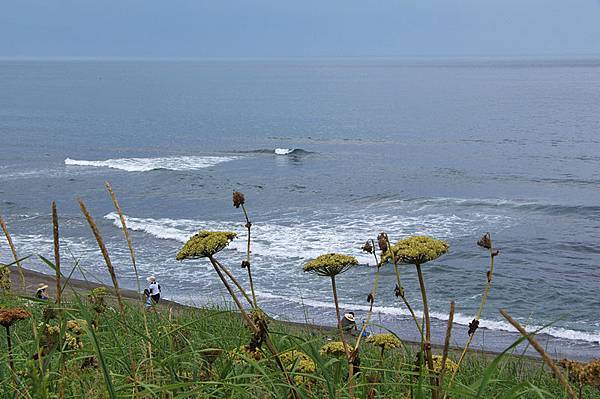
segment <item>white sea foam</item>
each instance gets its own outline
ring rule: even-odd
[[[476,234],[486,222],[498,223],[494,215],[482,215],[469,219],[456,216],[433,214],[414,216],[364,215],[343,213],[338,215],[327,215],[315,214],[315,219],[299,220],[293,215],[265,223],[257,222],[253,224],[253,254],[279,259],[290,259],[303,260],[313,258],[323,253],[335,251],[352,254],[365,264],[373,259],[360,249],[366,238],[376,236],[380,231],[382,226],[396,238],[408,234],[424,234],[447,239],[452,237]],[[217,222],[208,220],[139,218],[126,216],[128,227],[133,230],[145,232],[157,238],[186,242],[189,237],[200,230],[232,230],[237,232],[241,238],[232,243],[230,248],[243,252],[246,250],[244,240],[246,233],[241,223],[234,221]],[[118,215],[114,212],[105,215],[105,219],[112,220],[116,227],[120,226]]]
[[[96,167],[103,167],[123,170],[130,172],[142,172],[160,169],[174,170],[179,171],[202,169],[216,165],[220,163],[229,161],[239,158],[231,156],[182,156],[178,157],[140,158],[123,158],[102,160],[98,161],[86,160],[79,160],[68,158],[65,159],[65,165]]]
[[[557,338],[584,341],[592,343],[600,343],[600,331],[587,332],[568,329],[557,327],[547,327],[540,332]],[[282,296],[264,292],[256,291],[257,297],[265,299],[273,299],[279,301],[285,301],[317,308],[335,308],[334,302],[327,302],[311,299],[308,293],[306,298],[286,295]],[[480,327],[497,331],[515,332],[514,327],[507,322],[494,320],[480,319]],[[398,307],[378,306],[373,306],[373,312],[396,316],[400,316],[411,317],[410,313],[406,310]],[[347,303],[340,303],[339,306],[344,309],[350,309],[364,312],[368,312],[370,306]],[[472,321],[473,317],[464,315],[459,313],[455,313],[454,318],[454,323],[467,326]],[[435,312],[430,312],[430,317],[442,321],[448,321],[448,315],[443,313]],[[535,331],[541,329],[542,326],[528,324],[527,331]],[[418,318],[423,318],[423,312],[415,309],[415,313]]]
[[[275,154],[278,155],[286,155],[290,154],[295,151],[294,149],[282,148],[276,148],[274,151]]]

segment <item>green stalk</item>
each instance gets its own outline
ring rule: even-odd
[[[386,238],[387,245],[392,257],[396,279],[397,286],[400,290],[400,295],[405,305],[409,311],[414,322],[420,335],[423,336],[422,328],[418,320],[414,311],[405,296],[403,288],[401,283],[400,274],[398,266],[398,261],[395,255],[391,250],[392,247],[390,241]]]
[[[431,330],[429,310],[426,291],[424,280],[420,264],[416,263],[415,265],[417,270],[422,298],[424,310],[425,336],[425,340],[421,339],[421,349],[426,355],[427,364],[432,373],[434,369],[432,353],[431,352]],[[437,379],[435,377],[431,377],[432,383],[432,398],[435,399],[437,398],[436,381]]]
[[[361,340],[366,329],[370,322],[376,294],[380,276],[380,270],[382,266],[378,260],[375,250],[373,249],[373,255],[375,259],[377,269],[376,270],[375,279],[371,293],[372,299],[370,303],[370,307],[367,316],[367,320],[363,325],[356,343],[354,349],[355,353],[358,350]],[[373,248],[375,247],[374,240],[371,240]]]
[[[244,204],[241,204],[242,209],[246,220],[246,227],[248,232],[247,239],[247,248],[246,255],[247,269],[253,302],[254,307],[257,307],[257,303],[251,271],[250,253],[251,237],[251,227],[252,225],[250,221],[246,210]]]
[[[208,256],[208,258],[220,279],[238,308],[244,320],[253,332],[258,333],[259,331],[258,327],[253,323],[228,282],[222,273],[219,264],[213,256]],[[286,379],[291,387],[294,398],[298,399],[299,395],[296,388],[293,380],[289,375],[285,367],[280,360],[278,352],[267,333],[265,337],[265,342],[268,348],[273,355],[278,366],[284,374]]]
[[[481,317],[488,295],[491,286],[493,273],[494,269],[494,258],[495,258],[493,246],[490,239],[490,268],[486,275],[487,277],[487,282],[484,291],[481,303],[475,317],[475,320],[479,321]],[[451,386],[458,371],[464,359],[472,341],[475,335],[474,331],[468,338],[464,348],[458,361],[457,366],[451,377],[449,384]]]
[[[331,276],[332,289],[333,293],[336,312],[337,322],[341,341],[344,347],[344,350],[346,354],[349,369],[348,374],[349,374],[348,379],[349,391],[350,397],[353,397],[353,385],[352,381],[353,373],[353,365],[350,351],[346,342],[342,327],[339,306],[337,294],[336,284],[334,275]]]
[[[250,306],[254,308],[253,303],[248,295],[241,285],[233,275],[229,269],[222,264],[217,260],[213,258],[215,262],[220,268],[234,284],[237,287],[240,292],[244,297]]]

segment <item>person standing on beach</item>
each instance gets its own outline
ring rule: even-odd
[[[146,305],[151,306],[158,303],[160,299],[161,286],[157,282],[155,276],[151,275],[153,276],[148,277],[147,280],[149,284],[145,292],[147,296],[147,300]],[[149,302],[152,301],[153,303]]]
[[[346,313],[345,312],[344,317],[341,321],[341,328],[347,333],[354,336],[358,333],[357,329],[354,312],[350,312]]]

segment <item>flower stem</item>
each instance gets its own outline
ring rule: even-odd
[[[10,328],[9,326],[5,326],[6,330],[7,342],[8,356],[10,369],[14,372],[14,365],[12,353],[12,343],[10,333]]]
[[[340,312],[335,279],[335,276],[331,276],[332,289],[333,293],[336,312],[337,322],[338,327],[341,341],[343,345],[347,360],[349,369],[348,374],[349,374],[348,378],[349,390],[350,396],[353,397],[353,386],[352,382],[353,370],[353,365],[350,351],[347,344],[345,340],[344,334],[341,322]]]
[[[221,271],[222,265],[220,265],[214,257],[210,256],[208,258],[220,279],[238,308],[244,320],[248,326],[253,332],[258,333],[259,331],[258,327],[254,324],[246,312],[230,285]],[[269,350],[273,355],[277,365],[285,375],[286,379],[292,388],[292,391],[295,398],[299,398],[299,395],[296,389],[293,379],[290,377],[281,361],[277,350],[270,339],[268,333],[265,337],[265,342]]]
[[[215,263],[219,266],[222,271],[228,276],[238,289],[244,297],[249,304],[250,306],[255,307],[250,299],[248,295],[237,280],[233,275],[228,268],[227,268],[217,260],[213,258]]]
[[[250,255],[251,251],[250,249],[251,241],[251,227],[252,225],[250,221],[246,210],[244,204],[241,204],[242,209],[246,220],[246,227],[248,232],[247,239],[247,251],[246,253],[247,269],[249,280],[251,291],[254,307],[256,307],[257,303],[251,271]]]
[[[494,258],[495,258],[493,246],[490,239],[490,268],[487,273],[487,282],[484,291],[481,303],[475,317],[475,320],[479,321],[481,317],[487,298],[491,286],[494,267]],[[450,387],[464,359],[472,341],[475,335],[474,331],[468,338],[464,348],[458,361],[449,383]]]
[[[425,340],[422,339],[421,348],[424,351],[429,369],[433,372],[434,368],[433,363],[433,359],[431,351],[431,330],[429,310],[426,292],[426,288],[420,264],[416,263],[416,267],[418,275],[424,310],[423,311],[424,315],[425,333]],[[436,388],[437,382],[435,377],[432,377],[432,398],[435,399],[437,398],[437,392]]]

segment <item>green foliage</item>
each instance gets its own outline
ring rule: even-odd
[[[449,245],[444,241],[425,236],[412,236],[399,241],[388,249],[382,256],[382,261],[384,262],[396,260],[397,263],[414,264],[421,264],[437,259],[448,251]]]
[[[209,398],[288,397],[290,392],[288,383],[267,352],[259,362],[244,352],[251,333],[243,324],[238,314],[220,308],[200,309],[175,308],[170,317],[168,309],[159,307],[158,312],[147,312],[151,326],[150,335],[146,336],[143,327],[142,315],[137,306],[127,306],[124,322],[115,312],[105,311],[96,328],[89,324],[95,313],[90,304],[77,301],[65,302],[62,311],[65,317],[64,327],[54,324],[50,331],[60,346],[54,345],[42,355],[43,362],[30,360],[42,343],[43,327],[38,327],[46,304],[30,302],[14,297],[0,298],[0,308],[26,308],[33,316],[12,326],[15,366],[18,378],[16,383],[8,371],[5,339],[0,340],[0,397],[12,397],[15,392],[28,392],[30,397],[58,397],[58,385],[64,386],[65,397],[85,397],[89,399],[112,397],[132,397],[132,392],[137,389],[137,397],[196,397]],[[491,358],[473,354],[468,356],[456,378],[450,398],[564,398],[564,390],[550,374],[542,371],[538,361],[503,355],[490,364]],[[281,353],[281,360],[291,371],[302,398],[347,397],[347,385],[344,362],[331,357],[332,350],[319,351],[326,346],[340,350],[340,343],[326,342],[325,337],[311,332],[301,332],[273,320],[271,328],[274,343]],[[430,397],[427,378],[423,379],[419,391],[412,350],[388,349],[381,362],[380,347],[364,344],[361,348],[361,367],[364,372],[356,378],[355,397],[366,397],[372,389],[378,398],[403,398],[412,390],[413,396],[422,391],[425,398]],[[67,333],[74,336],[78,334],[83,345],[72,351],[57,337]],[[600,398],[600,392],[587,385],[582,388],[582,399]],[[385,372],[385,379],[376,382],[367,379],[380,372]],[[147,343],[152,343],[152,363],[146,356]],[[237,347],[237,361],[225,353]],[[32,334],[34,324],[38,335]]]
[[[203,230],[191,237],[184,245],[176,256],[176,260],[182,260],[195,258],[208,257],[217,253],[229,245],[229,244],[237,235],[236,233],[224,231],[212,232]]]
[[[303,268],[304,272],[316,273],[317,275],[333,277],[348,270],[349,268],[358,264],[356,257],[341,254],[329,253],[320,256],[306,263]]]

